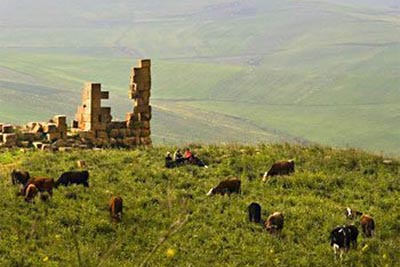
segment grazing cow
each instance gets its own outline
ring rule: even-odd
[[[22,190],[22,194],[25,195],[26,195],[27,188],[32,184],[37,188],[39,192],[48,192],[51,197],[53,194],[53,189],[55,185],[54,179],[52,178],[48,178],[34,177],[36,178],[31,178],[26,184]]]
[[[25,201],[29,203],[34,203],[34,199],[36,196],[38,192],[38,190],[34,184],[29,184],[26,190],[25,197]]]
[[[64,172],[59,178],[56,183],[56,187],[58,187],[60,185],[69,186],[67,185],[74,184],[81,184],[86,187],[89,187],[88,178],[89,180],[89,172],[85,170],[86,171],[74,171]]]
[[[340,253],[340,257],[342,257],[343,250],[347,252],[350,246],[350,237],[348,232],[345,227],[346,226],[337,226],[331,231],[330,236],[330,244],[333,248],[335,255],[337,255],[339,251]]]
[[[109,209],[111,218],[119,221],[122,219],[123,203],[123,201],[121,197],[119,196],[113,196],[110,201],[109,205]]]
[[[341,258],[342,256],[343,251],[347,252],[350,248],[350,244],[351,246],[352,244],[353,248],[357,248],[357,242],[358,232],[359,234],[357,227],[354,225],[346,225],[348,226],[342,225],[344,226],[338,226],[333,229],[330,234],[330,239],[331,243],[330,244],[333,248],[335,254],[336,256],[339,252]]]
[[[294,160],[289,160],[287,161],[282,161],[274,163],[268,172],[265,173],[263,177],[263,181],[265,182],[269,176],[283,175],[287,175],[294,172],[295,170],[295,165]]]
[[[18,183],[24,185],[27,183],[30,178],[30,176],[29,172],[25,171],[17,170],[13,169],[11,173],[11,181],[13,185],[18,184]]]
[[[374,237],[375,225],[374,219],[369,215],[365,214],[361,216],[360,221],[361,227],[363,232],[366,237]]]
[[[268,232],[272,234],[276,233],[280,233],[282,231],[284,224],[284,217],[282,213],[280,212],[274,212],[273,214],[268,217],[264,224],[265,228]]]
[[[252,202],[248,207],[248,211],[249,219],[250,222],[260,223],[261,221],[261,206],[257,203]]]
[[[218,194],[224,195],[225,194],[231,195],[229,194],[233,193],[240,193],[240,191],[241,181],[237,178],[230,178],[220,182],[217,186],[211,189],[210,190],[207,194],[208,196]]]

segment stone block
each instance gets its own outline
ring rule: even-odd
[[[4,133],[2,134],[3,140],[2,138],[3,143],[12,142],[16,142],[17,138],[17,137],[15,133]]]
[[[101,95],[100,98],[104,100],[109,99],[109,92],[107,91],[101,91]]]
[[[5,134],[10,134],[14,133],[14,127],[12,125],[8,124],[3,124],[2,127],[2,133]]]
[[[142,113],[147,114],[151,114],[152,108],[150,105],[146,106],[135,106],[134,109],[134,113],[137,114]]]
[[[24,132],[22,133],[21,134],[21,141],[26,141],[33,142],[35,139],[35,135],[34,133]]]
[[[71,152],[72,151],[72,147],[60,147],[59,146],[58,151],[63,152]]]
[[[149,99],[141,98],[140,97],[135,99],[134,98],[134,102],[135,106],[148,106],[150,101]]]
[[[108,135],[106,131],[97,131],[96,133],[96,137],[102,139],[108,139]]]
[[[117,138],[119,135],[119,130],[117,129],[112,129],[109,134],[110,137],[113,138]]]
[[[79,124],[77,120],[72,120],[71,124],[71,128],[75,128],[75,129],[79,127]]]
[[[51,133],[47,133],[46,138],[47,136],[47,140],[51,142],[55,142],[56,140],[60,139],[60,133],[56,132],[49,132]]]
[[[54,123],[49,123],[43,126],[44,130],[43,128],[44,132],[49,133],[58,133],[58,129],[56,124]]]
[[[139,67],[144,68],[150,68],[151,66],[151,60],[149,59],[142,59],[141,61],[140,59],[138,63]]]

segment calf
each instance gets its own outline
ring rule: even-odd
[[[374,237],[375,225],[374,219],[369,215],[365,214],[361,216],[360,221],[361,226],[363,233],[366,237]]]
[[[27,188],[32,184],[35,185],[35,186],[39,192],[48,192],[51,197],[53,194],[53,189],[55,185],[54,179],[52,178],[48,178],[34,177],[36,178],[31,178],[26,184],[22,190],[22,195],[26,195]]]
[[[220,182],[217,186],[211,189],[210,190],[207,194],[208,196],[218,194],[224,195],[225,194],[231,195],[229,194],[233,193],[240,193],[241,181],[237,178],[230,178]]]
[[[27,183],[30,178],[30,176],[29,172],[25,171],[17,170],[13,169],[11,173],[11,181],[13,185],[17,184],[21,184],[24,185]]]
[[[113,196],[110,200],[109,205],[110,217],[113,219],[120,221],[122,218],[123,205],[123,201],[121,197],[119,196]]]
[[[261,206],[257,203],[252,202],[248,207],[248,211],[249,221],[251,222],[260,223],[261,221]]]
[[[265,228],[268,232],[272,234],[279,233],[282,231],[284,224],[284,217],[282,213],[280,212],[274,212],[273,214],[268,217],[264,224]]]
[[[269,176],[283,175],[287,175],[294,172],[295,170],[295,165],[294,160],[290,160],[286,161],[282,161],[274,163],[271,167],[269,171],[265,173],[263,177],[263,181],[265,182]]]
[[[85,170],[86,171],[74,171],[64,172],[59,178],[56,183],[56,187],[58,187],[60,185],[69,186],[67,185],[74,184],[81,184],[86,187],[89,187],[88,178],[89,180],[89,172]]]
[[[34,184],[29,184],[26,190],[25,197],[25,201],[29,203],[34,203],[34,199],[36,196],[38,192],[38,190]]]

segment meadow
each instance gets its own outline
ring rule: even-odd
[[[0,266],[196,266],[396,266],[400,260],[399,248],[400,236],[398,201],[400,197],[400,162],[396,159],[383,163],[386,158],[354,149],[338,149],[314,145],[302,146],[285,144],[265,145],[206,145],[190,144],[191,148],[209,165],[209,169],[187,166],[171,169],[164,168],[164,156],[167,151],[172,151],[177,148],[173,146],[159,146],[149,149],[125,150],[76,151],[68,153],[9,150],[0,152],[0,181],[2,216],[0,223]],[[33,176],[59,177],[63,171],[76,170],[76,161],[84,159],[90,172],[90,188],[78,186],[62,187],[55,190],[53,198],[44,203],[37,199],[35,204],[25,203],[22,197],[16,195],[19,189],[11,184],[9,174],[13,168],[28,170]],[[329,242],[329,233],[336,225],[350,223],[344,215],[344,209],[348,206],[372,215],[376,222],[376,237],[367,239],[359,235],[357,249],[352,249],[344,255],[342,260],[335,260]],[[274,211],[282,211],[285,217],[285,224],[281,235],[277,237],[269,235],[260,225],[248,222],[247,207],[252,202],[258,202],[263,208],[262,215],[264,219]],[[261,183],[261,176],[274,161],[293,158],[297,164],[294,175],[270,178],[267,183]],[[239,177],[242,182],[242,191],[240,195],[206,197],[206,193],[221,180],[233,176]],[[122,223],[110,222],[107,204],[112,195],[121,195],[124,200],[124,211]],[[75,192],[77,199],[67,198]]]

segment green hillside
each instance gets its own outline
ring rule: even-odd
[[[263,145],[255,146],[213,146],[191,145],[195,152],[208,163],[209,169],[187,166],[165,170],[163,156],[167,150],[173,151],[176,147],[162,146],[146,150],[131,150],[77,151],[66,153],[3,151],[0,155],[0,180],[2,216],[0,223],[0,266],[196,266],[395,266],[400,261],[399,250],[400,236],[398,202],[400,195],[399,171],[400,164],[397,160],[384,164],[384,158],[355,150],[340,150],[316,146]],[[84,159],[90,172],[90,187],[86,189],[80,186],[62,187],[55,190],[53,198],[47,202],[26,203],[16,194],[19,187],[11,185],[9,174],[14,167],[29,170],[32,176],[58,177],[64,171],[76,169],[76,160]],[[329,242],[329,233],[336,225],[348,223],[344,215],[344,208],[348,206],[372,215],[376,222],[376,236],[369,239],[359,236],[357,249],[352,249],[339,260],[335,261]],[[247,206],[253,202],[259,202],[263,209],[262,214],[264,218],[275,211],[283,211],[285,218],[284,229],[279,237],[270,236],[261,226],[247,221]],[[271,178],[266,184],[261,182],[262,173],[276,160],[295,158],[296,172],[291,176]],[[240,195],[206,197],[207,191],[221,180],[233,176],[240,177],[243,191]],[[111,195],[122,195],[124,202],[124,215],[121,223],[112,223],[109,219],[107,205]],[[76,193],[76,199],[67,198]]]
[[[48,0],[32,1],[23,0],[0,2],[0,121],[25,122],[32,120],[45,120],[55,114],[63,113],[72,118],[80,99],[80,89],[84,81],[90,80],[102,83],[105,89],[111,91],[114,118],[122,118],[131,106],[126,97],[129,79],[129,69],[140,58],[151,58],[153,62],[153,84],[152,103],[155,108],[153,119],[155,142],[160,143],[181,143],[188,140],[204,142],[249,142],[285,140],[291,142],[295,140],[314,142],[343,147],[351,146],[389,154],[399,154],[398,137],[400,133],[399,118],[400,88],[400,33],[399,6],[395,0],[305,1],[267,1],[259,0],[243,1],[221,0],[184,3],[174,0],[145,3],[138,1],[97,1],[95,6],[89,1],[71,1],[61,3]],[[214,118],[214,123],[209,124],[210,113]]]

